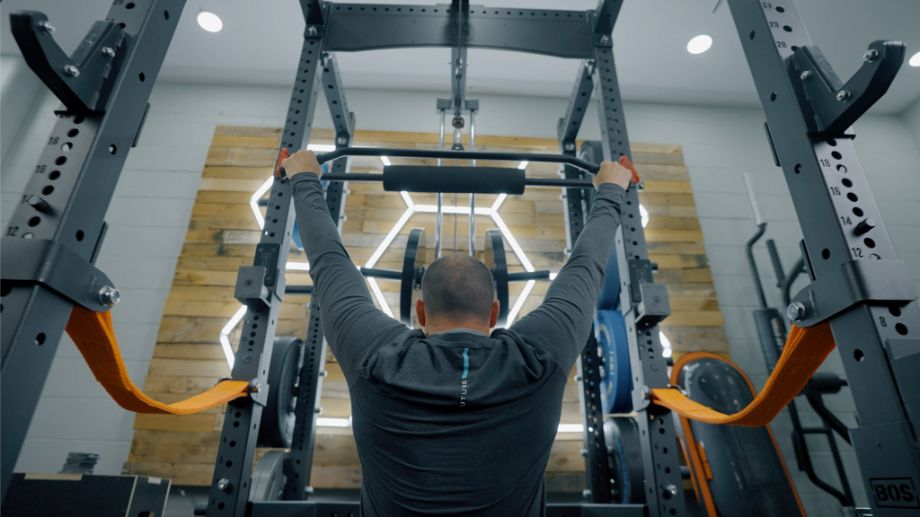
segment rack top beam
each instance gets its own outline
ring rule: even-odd
[[[592,22],[594,11],[519,9],[492,7],[471,7],[461,35],[457,30],[456,12],[446,5],[361,4],[326,2],[324,51],[358,51],[412,47],[459,47],[486,48],[524,52],[567,58],[589,59],[593,56],[595,34]]]

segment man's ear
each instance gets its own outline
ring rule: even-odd
[[[490,312],[489,321],[489,327],[493,328],[496,326],[500,309],[500,302],[497,300],[493,300]]]
[[[420,327],[424,327],[426,324],[426,317],[424,301],[421,299],[416,300],[416,309],[417,319]]]

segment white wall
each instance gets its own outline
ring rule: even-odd
[[[919,144],[920,144],[920,99],[919,99],[911,105],[902,115],[904,123],[911,131]],[[918,165],[918,169],[920,169],[920,165]]]
[[[139,147],[132,151],[108,216],[111,228],[98,263],[122,290],[125,299],[113,312],[134,380],[142,382],[154,346],[159,317],[166,298],[214,126],[218,123],[281,127],[287,107],[288,88],[240,87],[159,83],[153,92],[152,107]],[[759,385],[766,378],[750,314],[755,297],[744,260],[743,245],[755,228],[740,173],[752,174],[757,196],[787,266],[794,261],[801,236],[780,170],[774,167],[764,135],[760,110],[628,103],[625,108],[632,141],[682,144],[694,189],[708,253],[733,355]],[[56,470],[71,449],[103,453],[101,472],[118,473],[130,447],[132,416],[114,406],[95,384],[71,342],[63,342],[17,468],[32,471]],[[920,144],[907,132],[907,118],[867,115],[857,126],[857,147],[883,213],[903,259],[920,285],[920,189]],[[349,106],[357,115],[357,126],[363,129],[422,131],[437,129],[433,93],[348,91]],[[556,121],[564,110],[566,99],[480,96],[482,110],[476,129],[480,133],[554,137]],[[12,153],[3,159],[3,220],[8,217],[51,124],[50,113],[56,103],[45,96],[34,119],[25,125]],[[836,515],[836,503],[796,473],[799,490],[811,515]],[[793,471],[788,419],[777,419],[774,428]],[[829,406],[853,424],[852,402],[846,394],[834,398]],[[598,137],[593,109],[585,122],[584,137]],[[324,106],[318,106],[317,127],[331,126]],[[826,447],[818,446],[820,467],[830,466]],[[772,274],[761,249],[762,271],[768,286]],[[844,445],[848,465],[855,474],[853,456]],[[828,367],[840,371],[839,359],[834,357]],[[854,487],[862,495],[859,477],[853,477]],[[770,290],[771,301],[778,304],[778,297]]]
[[[41,90],[39,81],[19,56],[0,55],[0,115],[0,156],[0,160],[5,155],[23,123],[25,117],[35,109],[33,104]]]

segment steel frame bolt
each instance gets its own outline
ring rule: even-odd
[[[261,387],[262,387],[261,383],[255,380],[254,380],[250,382],[249,387],[249,391],[252,393],[258,393],[261,391]]]
[[[813,76],[813,72],[809,70],[804,70],[800,75],[800,79],[804,81],[809,79]]]
[[[568,151],[572,151],[575,150],[575,144],[572,142],[566,142],[564,145],[564,150]]]
[[[787,318],[794,322],[802,320],[806,316],[807,310],[806,306],[801,302],[793,302],[787,306],[786,310],[786,314]]]
[[[52,33],[56,30],[55,27],[45,20],[46,21],[41,21],[37,24],[40,29],[44,32],[47,33]]]
[[[79,77],[80,73],[80,70],[75,66],[71,64],[70,64],[63,66],[64,73],[69,76],[74,77]]]
[[[232,488],[232,482],[226,478],[222,478],[218,480],[216,485],[219,490],[229,493]]]
[[[103,286],[98,293],[98,299],[101,304],[107,307],[112,307],[120,301],[120,292],[112,286]]]
[[[586,499],[590,498],[592,493],[593,492],[589,489],[584,489],[582,492],[582,497]]]
[[[600,41],[602,44],[606,44],[610,42],[610,39],[609,35],[603,35],[600,40]]]
[[[101,49],[102,54],[110,58],[114,58],[116,54],[113,48],[106,46]]]
[[[851,95],[851,92],[847,90],[841,90],[837,92],[836,96],[836,100],[842,102],[843,102],[849,99]]]
[[[338,138],[337,136],[336,142],[339,146],[340,145],[344,146],[348,144],[348,140],[347,138],[343,136],[339,136]]]
[[[312,36],[316,36],[318,32],[318,30],[316,26],[309,26],[308,25],[307,30],[308,35]]]
[[[51,210],[50,204],[45,200],[41,197],[37,195],[32,195],[27,198],[26,201],[27,204],[37,211],[43,213],[49,213]]]
[[[644,386],[641,391],[641,396],[643,400],[651,400],[651,391],[649,387],[648,386]]]
[[[875,49],[870,49],[865,52],[863,57],[865,62],[871,62],[878,58],[879,56],[879,52]]]
[[[672,484],[667,484],[669,485],[665,486],[665,491],[673,497],[674,496],[678,495],[678,488],[676,485]]]

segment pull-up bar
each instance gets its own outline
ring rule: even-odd
[[[583,170],[595,175],[599,169],[599,165],[579,159],[573,156],[554,154],[526,153],[495,152],[487,151],[461,151],[430,149],[403,149],[393,148],[343,147],[330,152],[317,154],[317,159],[321,164],[344,156],[385,156],[413,158],[434,158],[468,160],[495,160],[561,163],[570,165]]]

